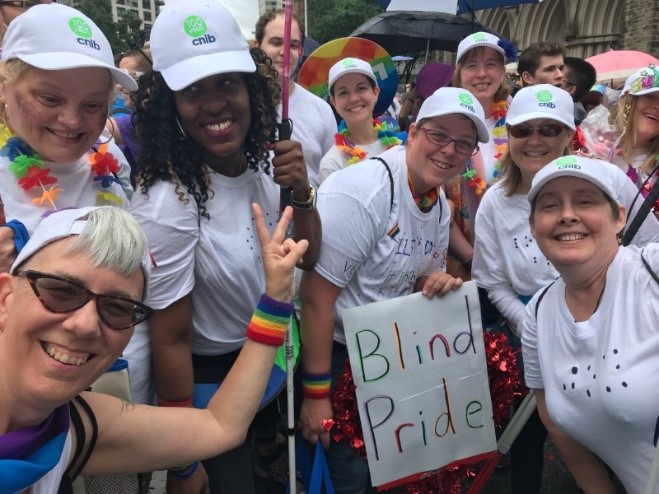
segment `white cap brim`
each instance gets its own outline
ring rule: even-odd
[[[130,91],[136,91],[138,87],[137,83],[128,74],[113,66],[110,66],[97,59],[81,54],[66,52],[47,52],[43,53],[21,54],[16,57],[28,64],[43,70],[61,70],[81,68],[103,68],[109,70],[114,81],[123,87]]]
[[[209,53],[186,59],[162,70],[161,73],[168,87],[173,91],[179,91],[193,83],[210,76],[224,73],[237,72],[252,73],[256,71],[256,66],[248,50],[241,50],[218,53]]]
[[[476,126],[478,137],[478,141],[482,143],[487,143],[490,139],[490,134],[485,124],[474,114],[466,110],[463,111],[456,108],[451,108],[446,111],[438,112],[430,112],[426,114],[420,112],[417,116],[417,123],[424,120],[447,115],[460,114],[469,118]]]
[[[631,93],[629,89],[625,93],[624,91],[623,95],[627,96],[626,95],[630,94],[633,96],[638,96],[647,94],[659,91],[659,87],[651,87],[653,88],[649,88],[638,91],[637,92]]]
[[[346,69],[342,71],[335,77],[332,80],[328,81],[328,88],[331,89],[336,82],[342,77],[348,74],[356,73],[361,74],[365,76],[375,82],[376,86],[378,85],[377,80],[375,76],[372,71],[369,71],[358,68],[351,69]]]
[[[481,47],[485,47],[493,49],[502,55],[505,62],[506,57],[505,50],[500,46],[491,42],[487,41],[481,42],[473,42],[467,49],[460,53],[456,60],[456,65],[464,56],[464,55],[475,48]]]
[[[526,113],[517,117],[509,118],[506,119],[506,125],[512,126],[520,124],[536,119],[546,119],[556,121],[561,123],[573,130],[577,129],[576,128],[574,121],[568,121],[555,115],[545,112],[529,112],[531,113]]]

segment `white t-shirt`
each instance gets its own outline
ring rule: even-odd
[[[528,304],[522,339],[526,383],[529,388],[544,389],[548,412],[553,421],[566,433],[586,446],[612,468],[630,494],[642,493],[649,477],[654,450],[653,440],[659,417],[659,286],[643,265],[640,256],[641,250],[636,247],[621,247],[607,272],[604,292],[598,309],[587,321],[575,322],[565,302],[565,285],[561,277],[546,292],[538,308],[537,321],[535,315],[538,294]],[[643,255],[655,273],[659,273],[659,245],[653,244],[644,248]],[[659,493],[659,486],[652,492]]]
[[[296,83],[295,88],[290,95],[289,102],[289,117],[293,124],[291,139],[301,143],[308,174],[309,183],[317,188],[319,184],[318,174],[321,158],[334,146],[334,136],[337,131],[336,120],[329,104],[323,100]],[[281,103],[278,107],[278,114],[281,118]]]
[[[335,306],[334,340],[345,344],[341,312],[345,309],[412,293],[417,278],[438,271],[445,271],[448,244],[449,216],[448,205],[442,190],[438,203],[427,213],[420,211],[414,202],[409,186],[404,146],[397,146],[380,155],[391,168],[394,190],[393,204],[391,208],[391,182],[385,166],[377,160],[366,160],[355,166],[334,173],[323,183],[318,192],[318,209],[322,224],[322,246],[315,270],[324,278],[342,289]]]
[[[323,156],[320,162],[319,181],[321,183],[332,173],[348,166],[347,163],[351,157],[345,152],[341,150],[335,145]],[[366,153],[365,159],[379,155],[388,149],[378,138],[374,142],[364,145],[358,145],[358,147]]]
[[[524,315],[524,305],[516,295],[533,295],[536,291],[556,278],[558,274],[541,252],[531,234],[528,219],[531,209],[525,195],[517,194],[506,197],[501,183],[497,183],[485,192],[476,215],[474,251],[472,270],[472,276],[479,286],[488,291],[489,298],[502,315],[508,319],[519,329]],[[648,215],[631,244],[640,246],[659,241],[659,223],[653,215]],[[617,193],[615,199],[629,208],[638,191],[624,173],[615,173],[614,189]],[[634,212],[640,207],[641,201],[636,200]]]
[[[506,196],[500,183],[496,183],[485,192],[476,216],[476,232],[472,270],[472,277],[478,285],[488,291],[489,298],[502,315],[508,319],[516,328],[520,329],[525,311],[525,305],[517,295],[531,296],[539,289],[558,277],[558,273],[542,253],[531,234],[528,220],[531,208],[525,194]]]
[[[51,170],[50,175],[57,179],[56,188],[62,190],[58,193],[55,203],[58,210],[73,207],[84,207],[105,204],[98,201],[97,192],[108,192],[115,195],[122,200],[121,207],[128,208],[129,198],[124,187],[126,180],[130,188],[129,175],[130,168],[123,154],[118,147],[111,141],[108,151],[120,162],[121,170],[116,176],[123,182],[119,183],[113,182],[108,189],[102,187],[99,182],[94,181],[95,175],[90,165],[89,160],[90,153],[86,153],[74,163],[56,163],[45,161],[44,165]],[[18,179],[9,168],[11,161],[6,156],[0,156],[0,196],[4,204],[5,215],[7,220],[18,220],[22,222],[29,233],[32,233],[44,214],[53,209],[50,205],[33,204],[32,199],[42,197],[43,190],[38,186],[26,191],[18,184]],[[50,188],[51,184],[45,187]]]
[[[218,355],[233,351],[241,347],[245,339],[246,326],[265,287],[259,241],[254,228],[251,203],[256,202],[261,206],[268,228],[272,231],[276,225],[279,212],[279,188],[268,174],[247,170],[238,177],[230,178],[209,170],[210,184],[213,194],[205,204],[210,220],[199,216],[194,198],[180,187],[179,192],[184,194],[187,204],[179,200],[174,184],[163,181],[156,182],[144,196],[138,189],[129,209],[142,225],[157,266],[152,273],[147,304],[156,309],[163,309],[191,292],[192,298],[194,334],[192,348],[193,353],[203,355]]]

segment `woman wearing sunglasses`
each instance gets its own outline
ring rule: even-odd
[[[485,193],[476,216],[476,232],[472,276],[479,286],[487,291],[490,300],[505,320],[496,325],[506,333],[513,344],[519,348],[520,329],[525,313],[525,305],[533,294],[558,276],[555,269],[539,249],[531,234],[529,223],[530,206],[526,198],[534,177],[543,167],[556,158],[570,153],[570,145],[575,129],[572,97],[563,90],[547,83],[523,88],[517,93],[510,106],[507,117],[508,137],[508,150],[501,160],[501,179]],[[512,473],[512,493],[539,492],[543,460],[543,448],[546,432],[536,411],[532,416],[511,449]],[[636,189],[620,170],[615,171],[616,200],[624,204],[631,204]],[[643,234],[639,241],[648,242],[659,233],[656,222],[652,217],[643,228]]]
[[[148,297],[149,276],[152,263],[141,227],[129,213],[114,207],[70,209],[51,214],[40,223],[8,272],[0,275],[0,493],[52,494],[78,474],[93,475],[175,468],[183,477],[193,475],[197,460],[218,454],[241,444],[263,394],[277,349],[284,341],[293,305],[293,271],[308,245],[306,239],[297,243],[284,237],[293,213],[288,207],[270,237],[260,207],[252,205],[266,288],[247,327],[247,340],[230,372],[205,409],[152,407],[131,404],[111,396],[84,391],[118,358],[131,338],[134,326],[155,314],[143,301]]]

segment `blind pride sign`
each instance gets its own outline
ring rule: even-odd
[[[487,457],[496,449],[496,445],[477,290],[475,282],[467,282],[458,290],[440,298],[427,299],[419,293],[343,311],[344,326],[373,486],[389,486],[464,460]]]

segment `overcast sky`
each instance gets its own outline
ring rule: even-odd
[[[244,36],[249,40],[254,38],[254,30],[255,24],[258,18],[259,4],[258,0],[217,0],[223,5],[234,15],[241,29]],[[186,1],[184,0],[166,0],[166,3],[180,1]]]

